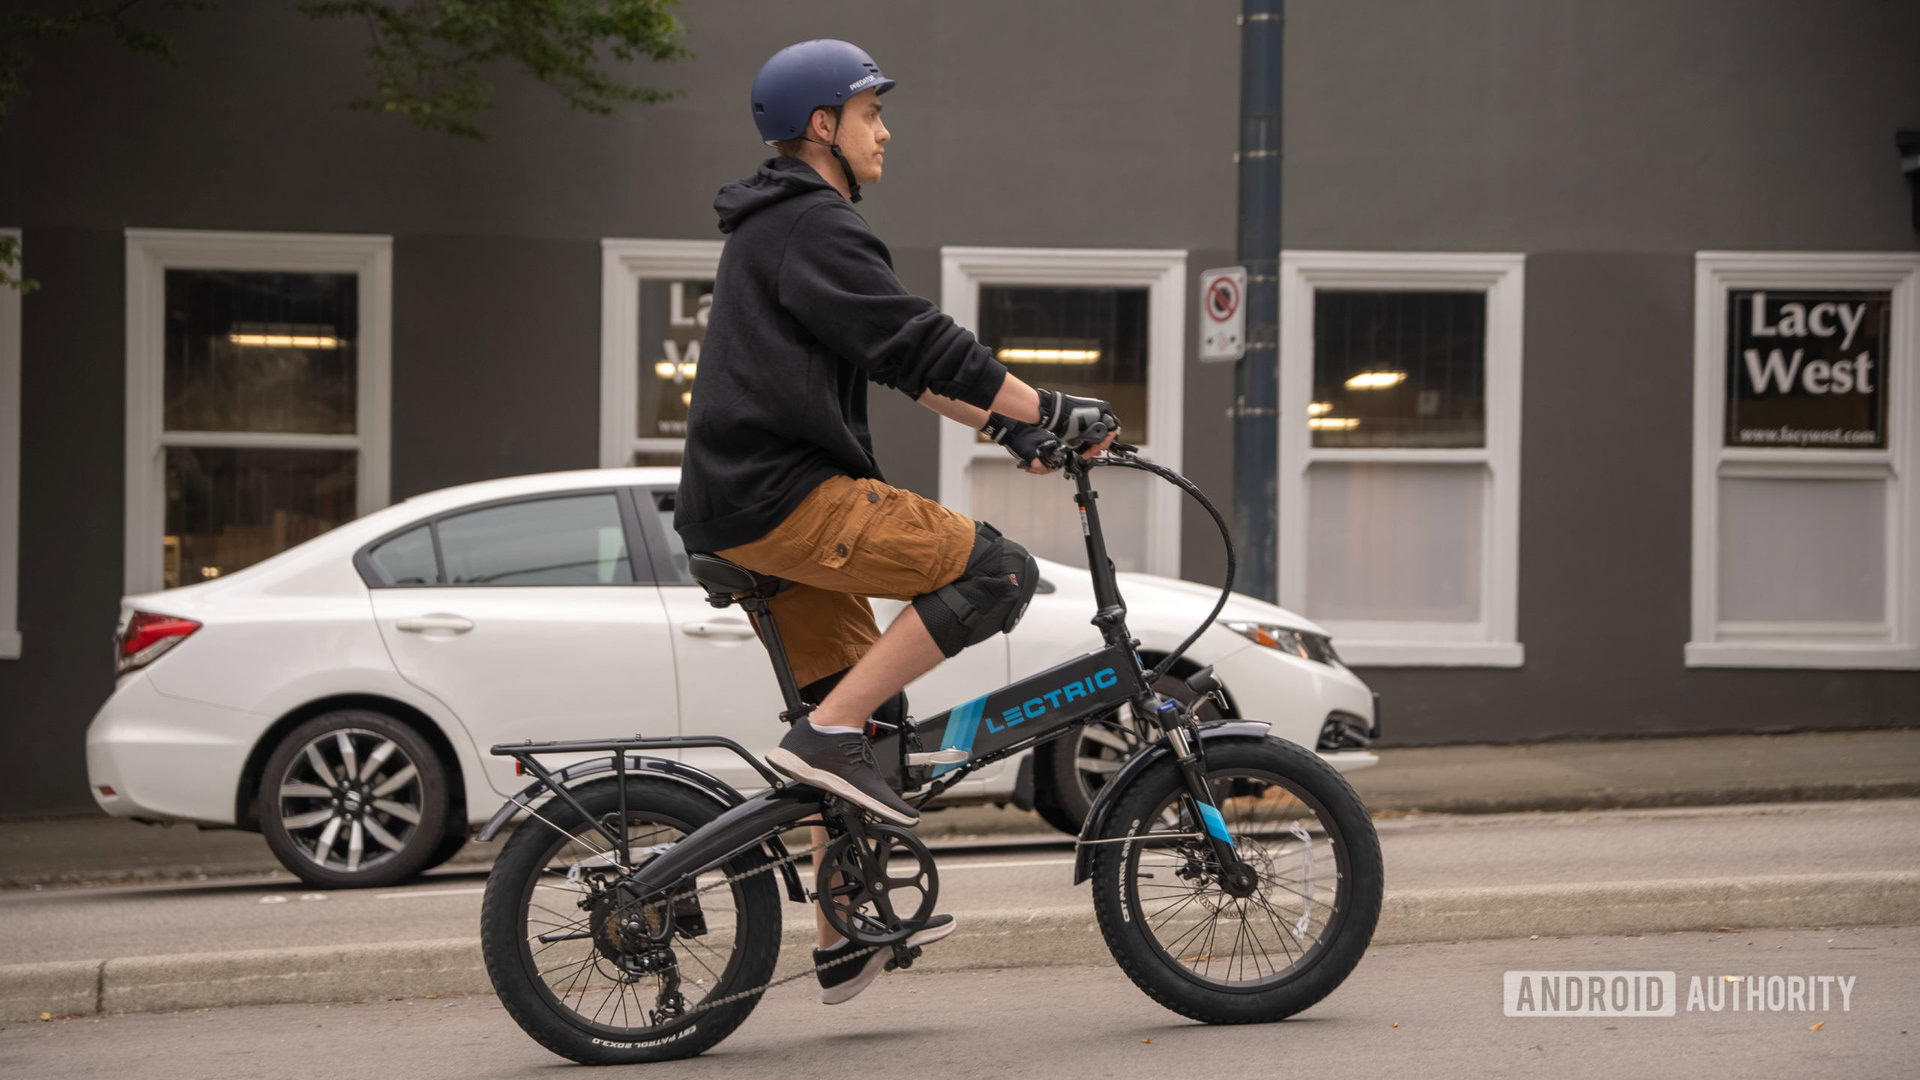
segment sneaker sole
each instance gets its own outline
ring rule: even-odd
[[[795,754],[782,748],[776,748],[767,754],[766,761],[772,768],[791,778],[830,792],[851,802],[889,822],[906,827],[916,825],[919,819],[918,815],[906,816],[872,798],[839,776],[809,766]]]
[[[882,949],[875,952],[863,966],[860,974],[848,982],[822,990],[821,1001],[827,1005],[836,1005],[851,999],[866,989],[883,971],[887,960],[891,958],[891,949]],[[957,927],[957,921],[914,934],[907,939],[906,945],[917,946],[933,943],[951,934]]]

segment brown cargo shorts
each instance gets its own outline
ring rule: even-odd
[[[974,521],[932,501],[877,480],[835,476],[821,483],[773,531],[754,541],[715,554],[757,572],[790,581],[769,603],[799,687],[853,666],[881,635],[867,598],[878,597],[907,601],[953,582],[963,573],[974,543]]]

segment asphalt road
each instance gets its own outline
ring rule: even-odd
[[[1788,931],[1499,941],[1376,948],[1333,996],[1286,1023],[1210,1028],[1191,1023],[1149,1001],[1113,966],[893,974],[848,1006],[827,1009],[801,984],[773,992],[733,1037],[700,1059],[593,1074],[770,1080],[930,1074],[953,1078],[1163,1076],[1406,1076],[1432,1080],[1497,1077],[1908,1077],[1920,1031],[1920,929],[1875,927],[1842,931]],[[457,1080],[562,1075],[568,1065],[525,1037],[489,997],[126,1015],[0,1026],[0,1075],[40,1080],[124,1076],[153,1080],[319,1080],[376,1076]],[[1669,1018],[1508,1018],[1503,1010],[1504,971],[1672,971],[1683,996],[1693,977],[1800,975],[1852,977],[1850,996],[1830,995],[1824,1011],[1686,1011]]]
[[[1666,810],[1396,818],[1380,822],[1389,889],[1654,880],[1845,871],[1920,869],[1920,799]],[[28,890],[0,893],[0,964],[301,946],[475,937],[484,875],[469,871],[434,874],[414,884],[390,889],[310,891],[288,876],[182,885]],[[1088,889],[1070,885],[1072,852],[1057,848],[978,854],[941,854],[942,908],[964,920],[969,910],[1088,906]]]

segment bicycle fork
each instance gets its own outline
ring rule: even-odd
[[[1219,867],[1221,888],[1237,898],[1251,895],[1257,883],[1256,873],[1240,857],[1206,781],[1204,760],[1196,741],[1188,738],[1188,717],[1174,701],[1165,701],[1156,706],[1155,713],[1163,734],[1172,750],[1187,789],[1186,799],[1188,816],[1198,825]],[[1205,699],[1196,699],[1194,709]]]

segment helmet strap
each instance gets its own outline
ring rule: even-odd
[[[855,180],[853,171],[850,164],[836,142],[830,145],[830,150],[832,154],[839,162],[842,168],[849,187],[849,201],[853,203],[861,202],[861,193],[860,184]]]
[[[848,187],[848,198],[851,203],[861,202],[861,188],[855,177],[849,161],[837,144],[837,131],[842,115],[840,106],[822,106],[833,113],[835,120],[835,129],[832,141],[823,144],[809,136],[808,141],[820,145],[827,145],[832,155],[839,163],[843,171]]]

